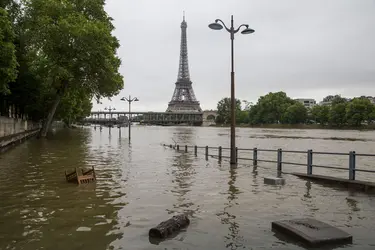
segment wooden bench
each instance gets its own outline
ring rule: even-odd
[[[91,183],[96,181],[96,176],[95,172],[94,167],[90,168],[92,169],[86,170],[81,169],[81,173],[80,175],[76,167],[73,172],[69,173],[68,174],[66,170],[65,173],[65,174],[67,182],[73,182],[78,184],[78,185]]]
[[[86,170],[81,169],[82,175],[78,176],[78,184],[85,184],[89,183],[94,182],[96,181],[96,177],[94,168],[92,165],[92,168],[88,170],[84,171]]]

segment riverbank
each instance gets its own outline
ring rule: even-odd
[[[0,153],[4,152],[12,147],[21,143],[33,136],[37,135],[40,128],[40,123],[35,122],[23,119],[0,116]]]
[[[22,143],[28,139],[32,137],[37,135],[39,131],[39,128],[35,129],[6,136],[2,137],[0,137],[0,153],[2,153],[15,146]]]
[[[0,116],[0,154],[15,146],[23,142],[32,137],[37,135],[41,127],[41,123],[22,119],[17,118],[13,118]],[[63,128],[63,123],[58,121],[54,121],[51,126],[51,128]]]
[[[343,127],[325,126],[317,124],[264,124],[260,125],[240,124],[236,124],[236,127],[247,128],[255,128],[276,129],[320,129],[341,130],[365,130],[363,131],[371,130],[375,130],[375,124],[360,127],[344,126]],[[222,124],[220,125],[212,125],[212,127],[230,127],[230,124]]]

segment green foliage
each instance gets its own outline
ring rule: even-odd
[[[239,111],[237,116],[236,114],[236,123],[239,124],[248,124],[250,121],[249,115],[249,111],[247,110],[241,110],[240,113]]]
[[[330,107],[325,105],[324,106],[316,105],[311,109],[311,118],[316,122],[314,123],[318,123],[322,125],[326,125],[329,121],[330,111]]]
[[[331,104],[333,106],[337,104],[346,103],[347,103],[347,100],[346,99],[341,97],[342,96],[337,95],[332,99]]]
[[[229,124],[231,121],[231,99],[229,98],[224,98],[218,102],[217,107],[217,112],[216,123],[221,124]],[[237,122],[240,120],[237,118],[241,116],[241,101],[238,99],[236,99],[236,122]]]
[[[17,75],[17,64],[15,47],[14,42],[15,35],[13,30],[12,23],[9,18],[8,13],[5,9],[0,7],[0,94],[9,94],[10,92],[8,86],[8,84],[16,79]]]
[[[335,126],[340,127],[346,124],[347,121],[346,112],[347,103],[346,102],[342,102],[331,106],[330,114],[329,117],[329,121],[331,125]]]
[[[301,103],[293,100],[287,96],[284,92],[275,92],[260,97],[255,105],[244,100],[245,105],[245,109],[241,111],[240,106],[240,101],[237,99],[237,112],[236,117],[237,123],[256,125],[265,124],[307,124],[316,123],[324,126],[329,125],[335,127],[349,126],[356,127],[360,126],[366,122],[369,124],[375,122],[375,105],[371,103],[369,99],[365,97],[354,98],[350,101],[338,95],[331,95],[324,98],[325,102],[332,104],[330,105],[316,105],[309,110]],[[217,123],[230,123],[230,98],[223,98],[218,104],[218,110]]]
[[[120,60],[115,54],[119,44],[116,38],[111,35],[113,28],[111,21],[104,10],[104,1],[82,1],[78,0],[72,1],[46,0],[30,0],[25,2],[26,7],[27,31],[27,36],[30,42],[30,49],[37,51],[41,60],[35,61],[33,67],[36,69],[46,69],[46,76],[54,88],[58,89],[62,87],[63,82],[67,83],[68,87],[81,88],[93,95],[94,94],[98,97],[109,97],[118,93],[123,86],[122,76],[117,72],[120,65]]]
[[[82,105],[88,107],[86,102],[79,103],[83,100],[87,100],[93,98],[110,97],[119,93],[123,86],[123,79],[118,71],[121,61],[116,55],[116,51],[119,46],[118,40],[112,34],[113,26],[104,9],[104,1],[100,0],[83,1],[79,0],[64,1],[56,0],[24,0],[25,23],[24,32],[28,42],[27,47],[28,54],[36,56],[29,66],[32,71],[48,89],[47,95],[53,95],[53,102],[46,102],[50,108],[42,130],[42,137],[45,135],[57,109],[58,115],[69,122],[79,117],[82,112]],[[72,102],[72,108],[57,108],[61,101],[62,105],[66,102]],[[78,100],[77,93],[85,93],[85,98]],[[73,99],[68,101],[67,97]]]
[[[282,117],[282,123],[287,124],[298,124],[305,123],[307,119],[307,111],[306,107],[302,104],[298,102],[296,102],[296,103],[289,106],[284,113]]]
[[[0,63],[0,113],[7,115],[10,106],[14,106],[18,116],[25,116],[36,121],[45,120],[46,128],[56,112],[56,117],[63,120],[68,124],[81,119],[90,113],[92,106],[91,102],[92,98],[110,97],[118,93],[123,86],[123,80],[118,71],[121,61],[116,55],[116,51],[119,46],[118,40],[112,35],[113,27],[111,21],[104,9],[104,1],[100,0],[24,0],[20,3],[14,0],[2,0],[0,4]],[[8,64],[4,64],[5,59],[9,59]],[[15,63],[17,58],[18,68]],[[19,73],[16,78],[17,69]],[[8,75],[3,76],[4,72]]]
[[[347,111],[347,117],[349,125],[356,126],[361,126],[362,123],[366,121],[371,122],[372,118],[373,120],[372,115],[374,111],[374,105],[372,104],[371,103],[369,99],[365,98],[354,98],[349,104],[348,102],[346,113]]]
[[[282,122],[282,118],[288,107],[296,103],[295,101],[290,98],[283,92],[278,92],[274,93],[270,93],[264,96],[261,96],[256,104],[251,107],[249,112],[250,118],[250,124],[276,124]]]
[[[56,116],[69,126],[73,123],[81,120],[86,117],[90,115],[92,105],[91,101],[92,97],[86,93],[82,91],[69,90],[65,94],[57,111],[57,115]]]

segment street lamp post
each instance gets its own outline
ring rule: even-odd
[[[107,107],[109,108],[105,107],[104,109],[109,111],[110,117],[111,118],[112,118],[112,114],[111,111],[113,110],[117,110],[115,108],[111,108],[111,106]]]
[[[123,101],[127,101],[129,105],[129,111],[128,128],[128,132],[129,142],[131,138],[131,103],[134,101],[139,101],[139,99],[137,97],[131,98],[130,94],[129,97],[124,97],[120,99]]]
[[[239,31],[241,27],[246,27],[240,32],[243,34],[250,34],[254,32],[254,30],[250,28],[248,24],[241,24],[236,30],[234,27],[233,15],[231,15],[231,26],[229,29],[222,20],[216,19],[214,23],[209,24],[209,28],[216,30],[221,30],[224,26],[226,30],[230,33],[231,45],[231,128],[230,151],[230,164],[237,164],[236,157],[235,134],[236,119],[235,112],[236,108],[235,91],[235,84],[234,61],[234,35]]]

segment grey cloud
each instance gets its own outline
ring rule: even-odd
[[[207,0],[203,1],[191,0],[187,1],[177,0],[108,0],[106,6],[107,13],[114,18],[115,34],[122,43],[118,53],[122,60],[121,72],[125,80],[125,88],[118,97],[112,98],[112,102],[104,100],[102,105],[94,105],[94,109],[102,109],[106,106],[115,106],[122,110],[126,110],[128,106],[118,100],[123,96],[131,94],[139,97],[141,101],[133,105],[133,110],[145,110],[164,111],[172,95],[177,76],[180,39],[180,25],[184,9],[188,26],[188,47],[191,78],[196,95],[203,109],[215,108],[218,100],[230,94],[230,41],[228,32],[210,30],[207,25],[215,19],[220,18],[229,25],[230,15],[234,15],[236,25],[247,23],[257,32],[246,36],[237,34],[235,40],[236,93],[238,98],[254,101],[260,96],[272,91],[284,91],[293,97],[310,97],[320,100],[327,94],[340,94],[350,97],[354,95],[375,95],[375,14],[375,0],[330,0],[303,1],[295,0],[219,1]]]

